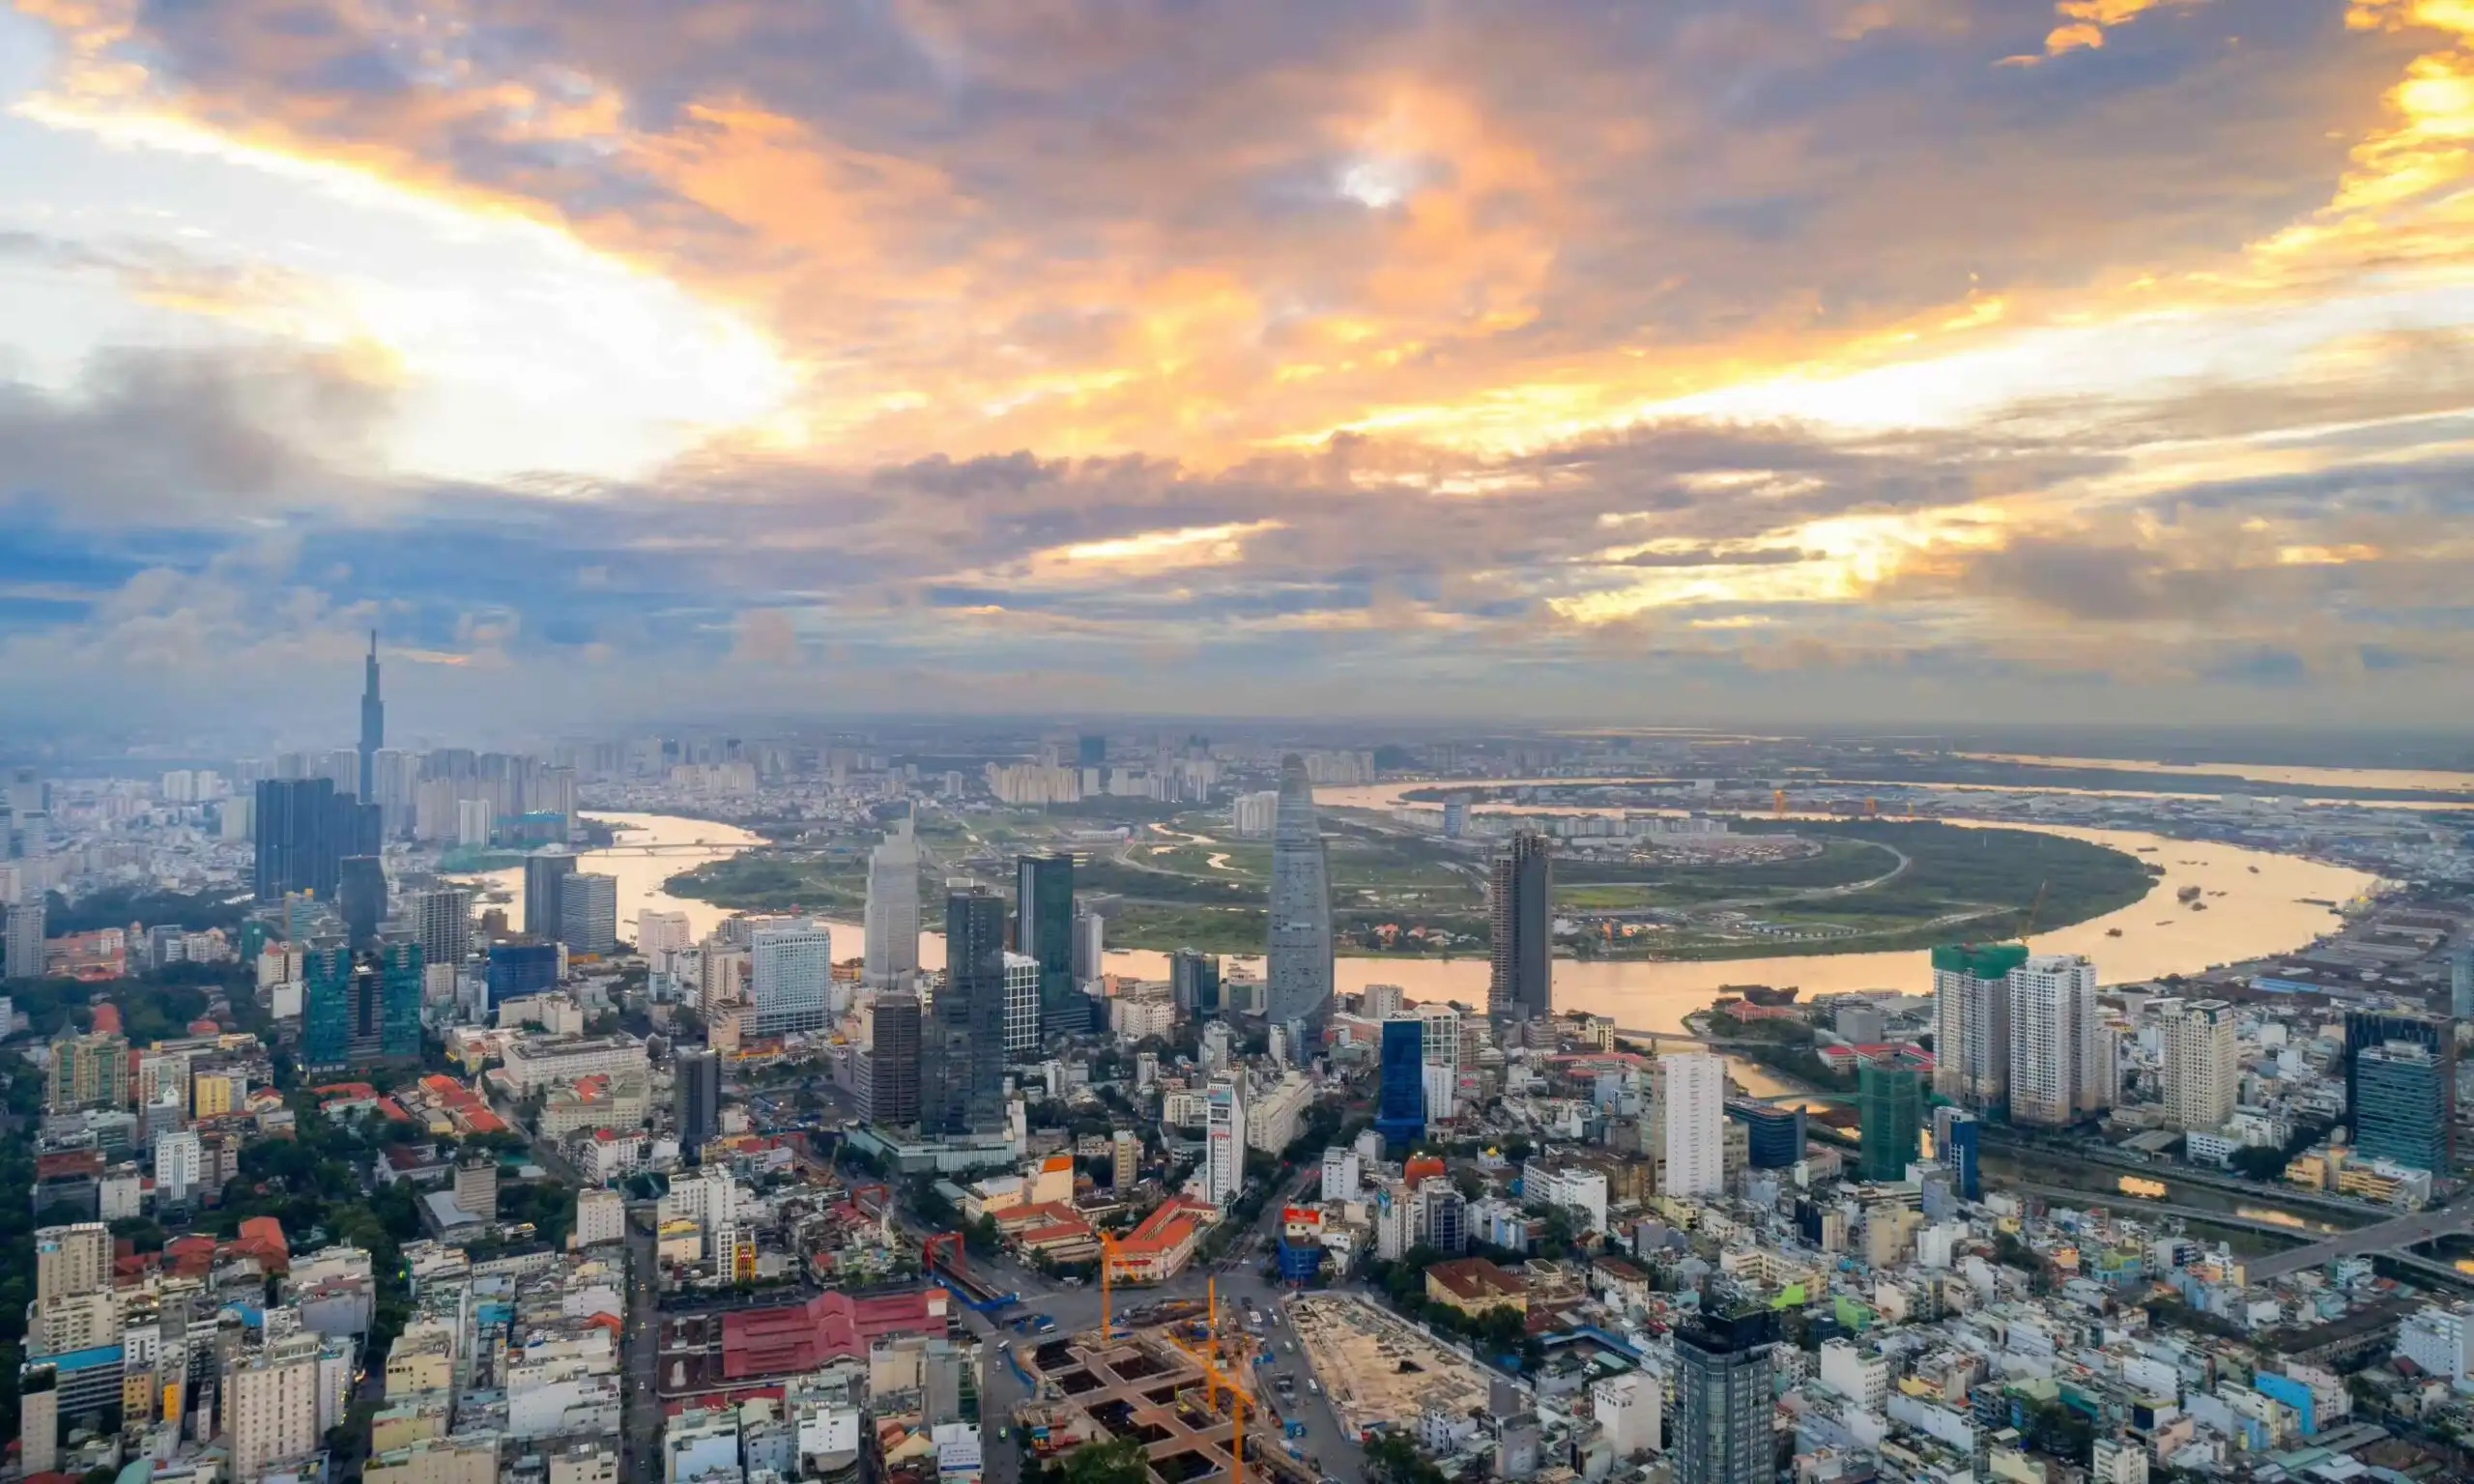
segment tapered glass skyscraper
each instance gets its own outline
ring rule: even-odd
[[[1333,991],[1334,943],[1327,856],[1317,822],[1311,784],[1302,757],[1294,754],[1282,757],[1270,880],[1266,990],[1266,1016],[1276,1024],[1301,1019],[1319,1026],[1328,1012]]]
[[[375,756],[384,746],[384,707],[380,693],[380,667],[377,655],[377,631],[370,632],[370,647],[365,663],[365,686],[360,710],[360,729],[358,756],[359,772],[357,793],[362,802],[376,803]]]
[[[975,891],[951,893],[946,902],[947,976],[934,1002],[934,1020],[923,1050],[922,1120],[930,1133],[956,1134],[995,1131],[1003,1127],[1005,1113],[1002,1084],[1005,1065],[1005,902],[992,893]]]
[[[1018,952],[1037,962],[1039,973],[1040,1034],[1082,1034],[1090,1029],[1088,1009],[1076,987],[1073,972],[1074,892],[1072,857],[1054,854],[1020,856],[1017,861],[1016,931]]]
[[[1498,1021],[1548,1018],[1552,1013],[1551,975],[1550,847],[1544,835],[1524,829],[1516,833],[1492,862],[1490,892],[1491,968],[1488,1000],[1488,1016]]]

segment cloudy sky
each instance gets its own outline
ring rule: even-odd
[[[1683,719],[2459,721],[2473,703],[2474,2],[2449,0],[1666,0],[1665,4],[799,0],[20,0],[0,15],[0,689],[28,720],[245,714],[349,731],[360,629],[386,631],[399,732],[851,709]]]

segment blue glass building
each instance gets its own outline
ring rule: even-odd
[[[485,972],[489,1007],[494,1008],[507,1000],[547,991],[558,985],[559,949],[555,943],[495,943],[489,948]]]
[[[1934,1108],[1933,1117],[1935,1158],[1949,1170],[1957,1192],[1962,1199],[1972,1201],[1981,1200],[1979,1157],[1980,1144],[1980,1125],[1975,1115],[1964,1109],[1946,1105]]]
[[[1379,1088],[1374,1129],[1384,1138],[1387,1149],[1404,1149],[1424,1132],[1423,1025],[1418,1019],[1402,1018],[1384,1021],[1379,1047]]]
[[[1727,1116],[1746,1126],[1748,1162],[1753,1168],[1773,1169],[1791,1167],[1803,1157],[1807,1134],[1806,1115],[1802,1107],[1780,1107],[1744,1099],[1729,1099],[1725,1108]]]

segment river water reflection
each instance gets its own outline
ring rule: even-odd
[[[2087,954],[2107,983],[2120,983],[2286,951],[2304,945],[2342,921],[2331,904],[2345,902],[2374,883],[2361,871],[2219,843],[2180,842],[2136,832],[2036,825],[2017,825],[2144,854],[2165,872],[2146,899],[2123,910],[2035,938],[2040,951]],[[1611,1014],[1626,1029],[1680,1031],[1684,1014],[1705,1008],[1724,985],[1750,984],[1801,986],[1806,995],[1871,988],[1919,994],[1931,986],[1928,956],[1920,951],[1705,961],[1564,960],[1553,966],[1557,1007]],[[618,921],[625,935],[642,910],[683,910],[697,934],[708,931],[730,913],[709,903],[672,897],[661,889],[671,875],[762,843],[760,836],[734,826],[678,816],[590,812],[620,832],[615,848],[585,852],[579,868],[617,877]],[[1399,985],[1411,998],[1483,1003],[1489,967],[1483,958],[1437,959],[1343,957],[1335,965],[1338,987],[1346,993],[1372,984]],[[1107,955],[1108,970],[1149,980],[1167,977],[1166,955],[1118,949]],[[1409,785],[1317,791],[1327,804],[1382,809]],[[511,922],[522,923],[523,872],[515,869],[477,878],[506,898]],[[2173,899],[2184,884],[2201,887],[2211,910],[2193,914]],[[923,933],[922,966],[942,967],[942,935]],[[848,933],[846,956],[859,948],[859,925],[835,921],[835,931]],[[1259,971],[1260,959],[1234,958],[1230,965]]]

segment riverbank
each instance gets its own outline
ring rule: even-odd
[[[2130,982],[2287,952],[2340,925],[2342,916],[2326,903],[2347,901],[2373,883],[2362,872],[2229,845],[2170,841],[2138,833],[2046,826],[2040,832],[2083,838],[2135,854],[2150,851],[2163,872],[2145,899],[2133,906],[2032,940],[2040,951],[2088,954],[2108,984]],[[1685,1014],[1708,1007],[1725,985],[1754,983],[1800,986],[1805,996],[1845,991],[1927,992],[1932,982],[1928,955],[1915,951],[1708,961],[1556,960],[1554,994],[1557,1009],[1610,1014],[1627,1028],[1681,1032]],[[684,911],[694,932],[707,932],[729,915],[728,909],[663,891],[671,874],[763,843],[751,830],[682,816],[594,812],[618,832],[613,847],[586,854],[581,868],[618,877],[618,922],[629,936],[641,909]],[[1483,1004],[1490,968],[1484,958],[1378,958],[1343,956],[1335,965],[1336,987],[1346,993],[1376,984],[1399,985],[1410,999]],[[1168,978],[1168,959],[1163,952],[1112,949],[1106,956],[1107,971],[1145,979]],[[522,922],[522,871],[513,870],[476,879],[507,895],[511,920]],[[856,955],[861,939],[854,913],[829,914],[840,957]],[[2207,913],[2190,913],[2173,900],[2185,883],[2213,893]],[[921,939],[922,966],[942,967],[942,934],[928,932]],[[1231,955],[1228,967],[1260,974],[1259,956]]]

